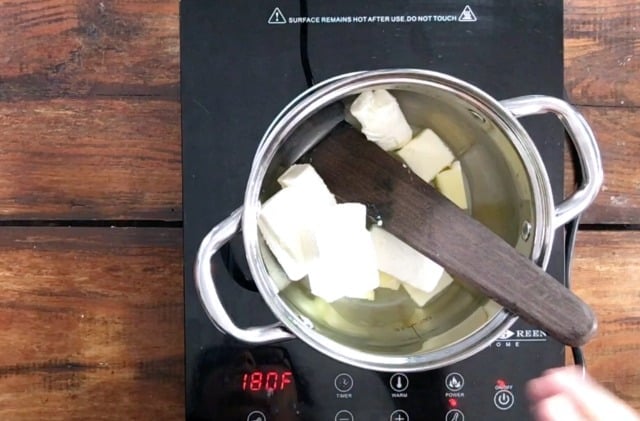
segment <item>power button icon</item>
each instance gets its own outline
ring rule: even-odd
[[[508,390],[499,390],[494,397],[494,403],[496,407],[500,410],[508,410],[513,406],[514,402],[514,396],[512,392]]]

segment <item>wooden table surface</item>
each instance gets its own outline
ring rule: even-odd
[[[181,162],[179,84],[178,0],[67,0],[0,1],[0,329],[0,419],[5,420],[177,420],[183,418],[183,320],[181,238]],[[640,2],[632,0],[565,0],[565,77],[569,100],[583,111],[599,139],[605,167],[605,183],[596,203],[586,213],[578,239],[573,272],[575,291],[596,309],[600,322],[599,335],[585,348],[591,374],[632,405],[640,410],[640,236],[640,76]]]

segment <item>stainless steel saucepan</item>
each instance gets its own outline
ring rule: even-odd
[[[555,231],[579,215],[592,203],[602,184],[603,170],[596,140],[590,128],[578,111],[562,100],[546,96],[528,96],[498,101],[471,84],[444,74],[417,69],[392,69],[344,74],[314,86],[297,97],[276,117],[264,136],[255,155],[245,194],[244,204],[209,232],[202,242],[195,263],[196,285],[203,306],[214,325],[223,332],[248,343],[261,344],[298,338],[324,354],[351,365],[382,371],[420,371],[448,365],[481,351],[513,324],[517,318],[489,299],[457,282],[453,283],[422,308],[417,308],[406,294],[390,292],[381,294],[373,301],[342,299],[330,304],[310,294],[302,281],[288,284],[279,270],[273,268],[273,259],[256,226],[261,204],[273,193],[275,178],[345,117],[343,109],[358,94],[369,89],[387,89],[396,97],[409,123],[414,127],[434,129],[448,145],[464,169],[468,189],[471,215],[499,235],[520,252],[542,267],[547,266]],[[244,328],[235,325],[220,302],[211,268],[211,257],[241,229],[249,267],[260,294],[279,321],[274,325]],[[545,113],[555,114],[563,124],[578,154],[583,183],[562,202],[555,204],[545,166],[535,146],[517,118]]]

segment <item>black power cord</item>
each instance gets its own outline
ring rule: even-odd
[[[308,87],[313,86],[315,82],[309,59],[308,48],[308,24],[304,21],[300,26],[300,54],[301,62],[307,86]],[[300,17],[308,17],[308,9],[306,0],[299,0],[300,12]]]
[[[565,232],[566,236],[565,241],[565,273],[566,287],[570,289],[571,287],[571,265],[576,238],[579,226],[580,217],[577,217],[565,225]],[[583,377],[586,376],[586,360],[583,352],[580,347],[571,347],[572,356],[575,364],[581,366]]]
[[[228,272],[235,281],[241,286],[251,291],[257,292],[257,288],[248,268],[243,259],[236,257],[245,255],[242,245],[237,240],[237,236],[220,248],[220,253],[222,261]],[[315,82],[309,59],[308,48],[308,24],[303,22],[300,26],[300,57],[303,71],[307,87],[313,86]],[[300,0],[300,16],[307,17],[308,15],[307,0]]]
[[[565,225],[565,280],[567,289],[571,289],[571,267],[576,239],[580,223],[580,216],[578,216]],[[586,359],[582,350],[580,347],[571,347],[572,356],[575,365],[581,366],[582,375],[586,378]],[[572,147],[570,151],[573,164],[574,162],[574,167],[578,167],[580,165],[575,148]],[[576,185],[580,184],[582,177],[580,172],[576,170]],[[564,136],[568,138],[566,131]]]

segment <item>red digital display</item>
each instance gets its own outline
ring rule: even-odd
[[[244,373],[242,379],[242,391],[263,392],[271,392],[284,390],[286,386],[292,383],[292,371],[286,371],[280,372],[276,371],[255,371],[248,373]]]

